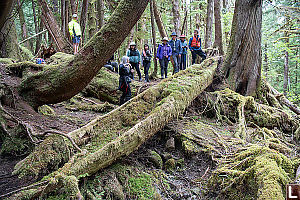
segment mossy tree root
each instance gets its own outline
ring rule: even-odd
[[[79,179],[81,176],[93,174],[103,168],[108,166],[120,157],[128,155],[135,150],[149,138],[158,131],[162,129],[169,121],[175,118],[182,113],[190,104],[212,81],[215,69],[217,68],[218,58],[208,59],[200,65],[195,65],[163,81],[157,85],[150,88],[128,102],[104,116],[97,118],[82,128],[71,132],[70,135],[75,142],[83,147],[88,151],[84,154],[80,153],[76,154],[56,172],[54,172],[49,176],[51,177],[58,173],[64,176],[74,176]],[[22,169],[18,168],[16,172],[26,172],[26,166],[33,161],[33,157],[29,156],[25,161],[27,163]],[[40,151],[38,149],[33,153],[36,154]],[[42,170],[41,168],[36,170]]]

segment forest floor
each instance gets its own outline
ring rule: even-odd
[[[116,166],[121,166],[136,172],[127,175],[127,182],[122,183],[124,192],[125,199],[135,199],[140,195],[146,195],[145,198],[150,195],[158,194],[165,199],[201,199],[203,195],[203,189],[202,182],[206,180],[214,166],[210,157],[203,153],[195,155],[189,155],[185,154],[181,143],[180,136],[176,132],[175,124],[171,123],[162,130],[138,149],[127,157],[120,160],[110,167],[81,183],[81,187],[85,188],[87,182],[93,180],[104,171],[108,171]],[[12,121],[8,126],[16,126],[16,122],[21,122],[26,124],[32,128],[32,135],[35,136],[42,133],[46,130],[56,130],[64,133],[68,133],[86,124],[97,116],[107,113],[110,109],[99,112],[88,110],[83,110],[77,107],[79,102],[82,105],[103,104],[100,100],[90,97],[85,97],[80,94],[71,99],[61,103],[51,105],[43,106],[37,112],[25,105],[12,108],[9,106],[3,106],[3,109],[11,115],[16,121]],[[27,152],[19,155],[17,150],[14,155],[9,155],[3,154],[0,158],[0,195],[6,194],[33,183],[34,179],[20,179],[16,176],[12,176],[11,174],[16,163],[23,159]],[[130,186],[126,189],[127,185],[139,174],[150,174],[148,183],[144,183],[146,188],[150,182],[156,185],[156,192],[151,185],[147,194],[138,194],[142,191],[130,191],[134,186]],[[2,80],[7,85],[14,86],[20,84],[20,79],[16,77],[13,79],[3,70],[1,70]],[[143,87],[147,88],[160,82],[160,78],[147,83],[143,83]],[[116,196],[113,191],[110,195],[107,189],[107,194],[100,194],[107,196]],[[201,177],[200,181],[194,181],[197,177]],[[177,126],[180,126],[181,121],[177,121]],[[22,105],[22,101],[17,103]],[[0,147],[3,146],[1,141]]]

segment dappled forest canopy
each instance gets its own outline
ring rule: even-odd
[[[300,154],[299,141],[300,137],[299,50],[299,5],[298,1],[276,0],[271,1],[253,0],[120,0],[6,0],[1,2],[0,13],[0,161],[0,198],[17,199],[211,199],[285,199],[287,184],[300,183]],[[208,56],[203,62],[199,56],[192,66],[192,52],[187,48],[187,69],[174,74],[174,60],[171,56],[166,79],[159,79],[160,63],[156,58],[156,51],[163,37],[171,38],[171,33],[175,32],[177,36],[184,35],[187,44],[194,33],[198,29],[203,52]],[[149,68],[150,82],[138,81],[136,74],[130,82],[131,100],[120,106],[119,75],[114,68],[106,66],[111,56],[118,66],[133,41],[144,57],[144,44],[148,45],[153,56]],[[78,53],[74,53],[68,25],[76,12],[82,33]],[[146,69],[141,61],[140,69],[144,74]]]

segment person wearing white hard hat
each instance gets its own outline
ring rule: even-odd
[[[160,44],[157,50],[157,54],[156,56],[159,61],[161,68],[161,78],[167,78],[168,66],[169,60],[170,62],[170,58],[172,55],[172,49],[170,45],[168,43],[168,38],[166,37],[165,36],[162,40],[162,44]]]
[[[77,21],[77,14],[73,14],[72,17],[72,21],[70,21],[68,25],[69,29],[70,37],[71,35],[73,45],[74,53],[75,55],[78,51],[78,47],[81,39],[81,33],[82,35],[79,23]]]
[[[139,66],[141,61],[141,57],[140,53],[136,47],[136,46],[135,42],[131,42],[129,46],[129,48],[127,52],[127,56],[129,57],[129,63],[131,64],[132,68],[136,70],[139,77],[139,81],[143,81],[142,80],[141,74]],[[132,72],[131,78],[134,80],[134,75]]]

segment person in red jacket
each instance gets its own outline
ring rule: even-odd
[[[195,64],[195,61],[198,54],[202,59],[202,61],[206,59],[206,54],[202,51],[201,46],[201,39],[199,35],[198,34],[198,30],[195,30],[194,32],[194,36],[190,38],[189,43],[189,48],[192,54],[192,64]]]

